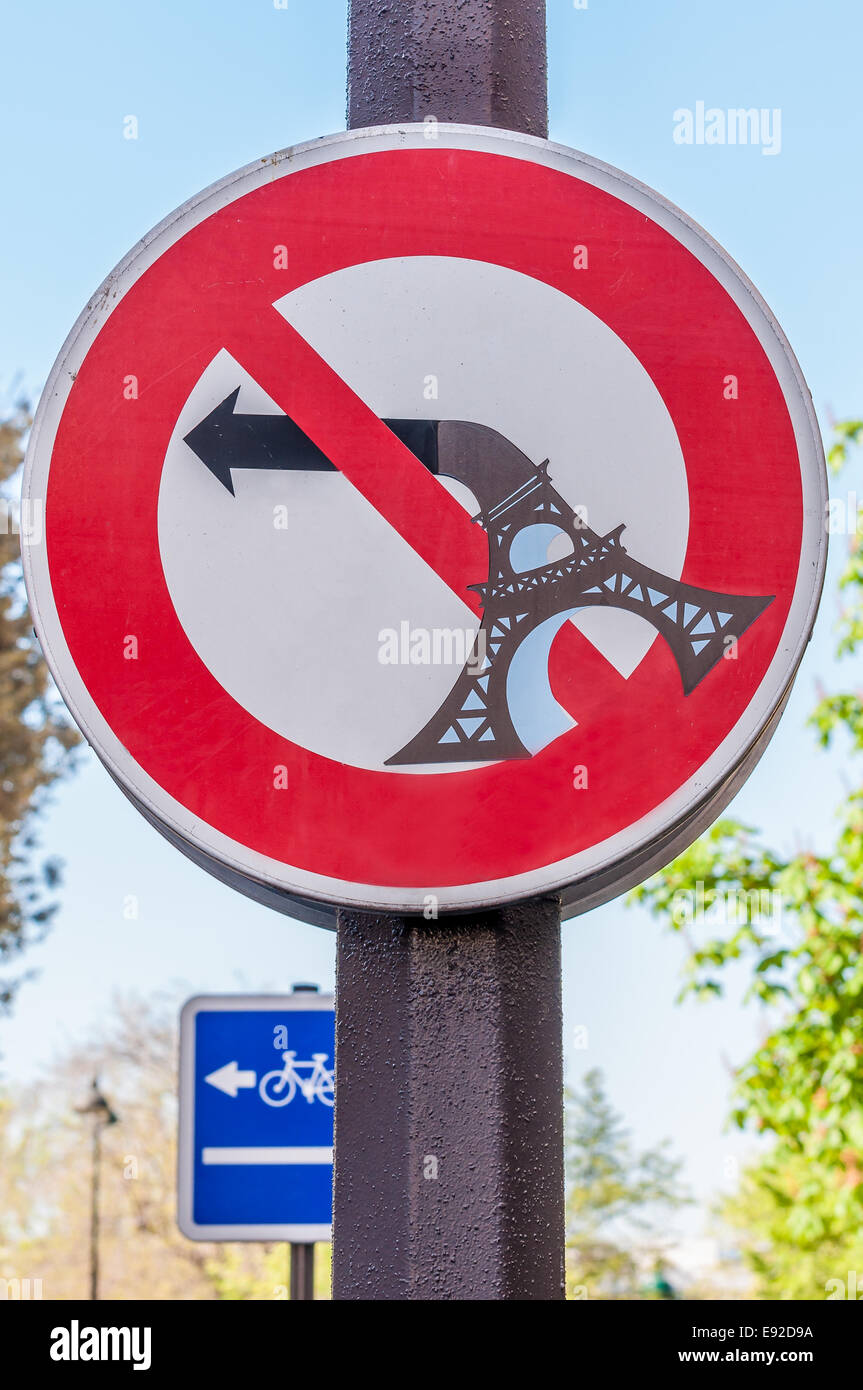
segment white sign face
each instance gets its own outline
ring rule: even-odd
[[[344,476],[336,472],[236,471],[233,494],[216,487],[184,438],[240,385],[235,414],[276,416],[282,412],[234,358],[222,352],[198,380],[177,422],[162,472],[158,521],[161,560],[173,605],[188,637],[216,680],[255,718],[293,742],[346,764],[385,772],[395,737],[405,743],[446,699],[480,625],[480,615],[455,595]],[[488,420],[532,458],[558,458],[553,483],[604,534],[617,521],[618,498],[626,491],[635,521],[627,546],[647,563],[680,578],[689,533],[686,469],[671,417],[648,374],[619,338],[571,297],[507,268],[450,257],[415,257],[363,263],[316,280],[278,301],[276,309],[379,417],[409,418],[423,396],[417,388],[430,361],[438,367],[434,413],[447,420]],[[571,619],[622,676],[630,676],[655,639],[655,630],[626,609],[584,609]],[[413,634],[465,633],[452,643],[452,660],[411,661]],[[464,484],[441,474],[441,483],[472,517],[477,501]],[[630,404],[627,416],[608,434],[619,390]],[[334,650],[351,682],[333,680]],[[392,362],[393,338],[413,347]],[[646,461],[644,471],[633,477],[632,460],[636,453]],[[421,336],[415,330],[416,305],[424,306]],[[363,575],[363,583],[345,584],[345,571]],[[284,506],[286,533],[272,522]],[[664,497],[658,525],[653,490]],[[600,479],[593,462],[601,454],[605,465]],[[379,563],[367,565],[369,546]]]
[[[825,478],[820,442],[797,363],[754,290],[718,248],[676,209],[614,170],[546,142],[500,132],[441,126],[351,133],[295,149],[225,180],[167,221],[118,268],[81,319],[55,369],[34,427],[25,491],[46,501],[46,546],[29,554],[28,587],[40,638],[67,702],[103,761],[149,818],[198,861],[257,895],[436,916],[560,889],[571,906],[619,891],[641,867],[670,856],[730,794],[769,736],[810,632],[823,575]],[[82,518],[82,488],[94,505]]]

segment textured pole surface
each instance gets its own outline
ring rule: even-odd
[[[348,125],[353,128],[404,121],[422,121],[427,115],[448,121],[500,127],[546,137],[547,131],[546,23],[545,0],[351,0],[349,18]]]
[[[334,1213],[334,1297],[344,1299],[553,1299],[562,1297],[563,1194],[560,933],[558,900],[548,898],[472,917],[444,919],[436,923],[346,912],[338,916],[336,1150]]]
[[[340,911],[337,954],[333,1296],[339,1299],[555,1299],[563,1297],[563,1184],[562,1049],[559,902],[550,896],[507,909],[430,921]],[[383,124],[426,117],[547,134],[545,0],[352,0],[350,13],[348,99],[350,127]]]

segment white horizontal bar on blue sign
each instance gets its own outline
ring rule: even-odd
[[[285,1147],[265,1146],[263,1147],[206,1147],[202,1149],[202,1161],[204,1165],[244,1165],[333,1164],[333,1147]]]

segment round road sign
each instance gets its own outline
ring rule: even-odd
[[[26,471],[26,496],[45,505],[45,543],[28,551],[25,577],[38,633],[62,694],[101,760],[146,816],[198,863],[264,901],[326,922],[334,904],[405,913],[471,910],[560,889],[570,912],[610,897],[680,849],[730,798],[770,738],[812,627],[825,563],[823,456],[809,398],[788,344],[754,289],[715,243],[659,195],[592,159],[537,139],[458,125],[355,131],[283,152],[225,179],[168,218],[119,265],[85,310],[56,364],[36,417]]]

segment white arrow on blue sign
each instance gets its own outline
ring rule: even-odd
[[[177,1222],[184,1235],[195,1240],[281,1240],[302,1243],[331,1239],[334,1088],[334,1007],[332,997],[301,991],[285,996],[203,996],[190,999],[182,1009],[180,1035],[179,1197]]]

